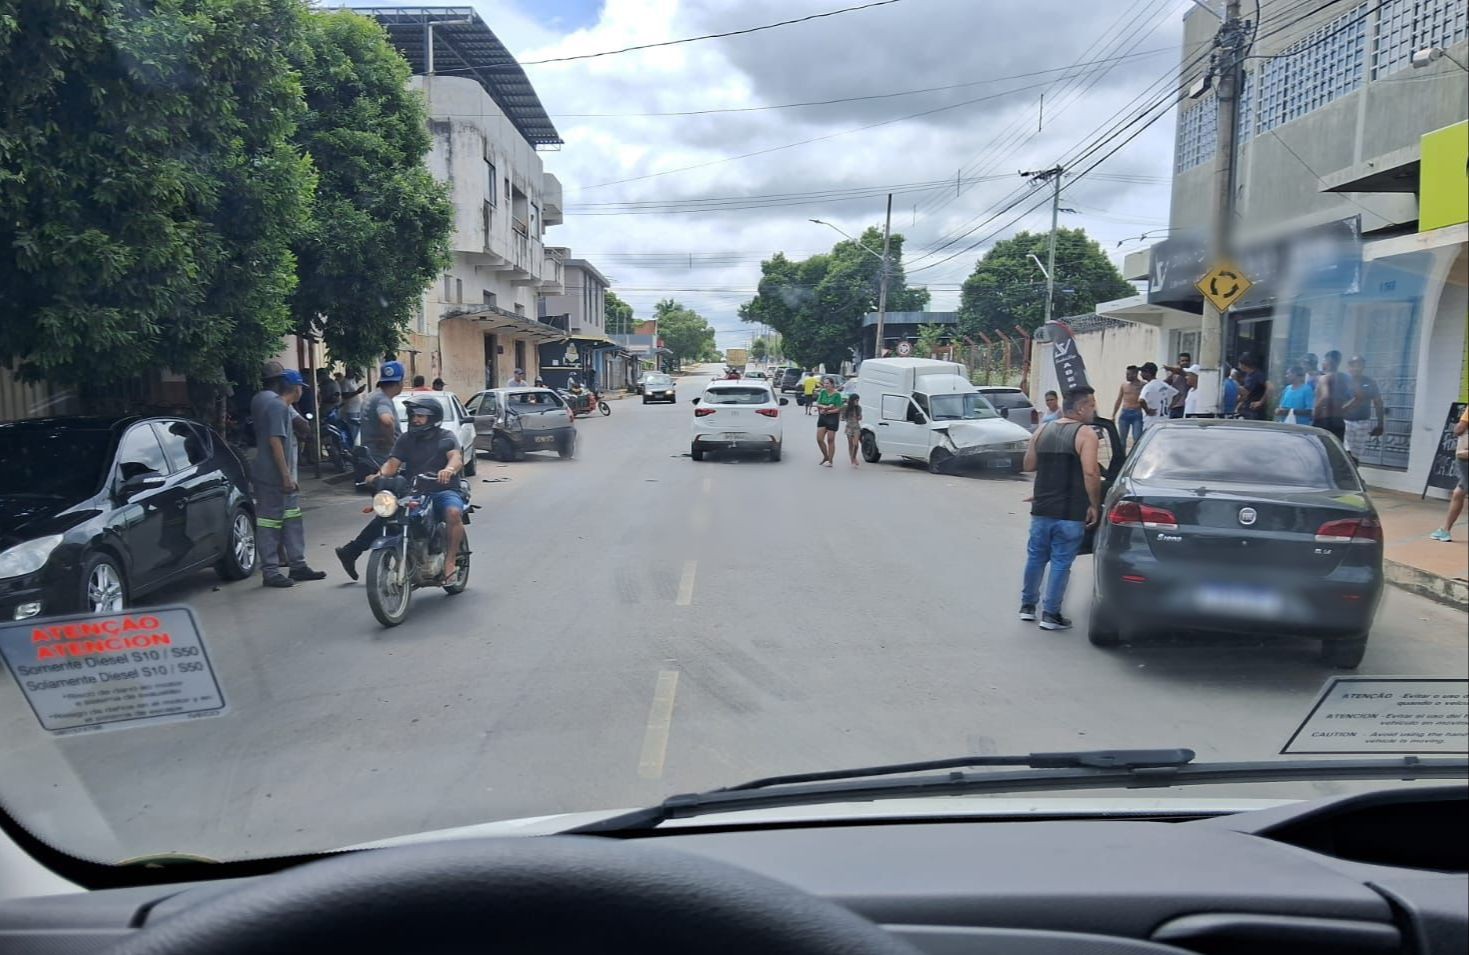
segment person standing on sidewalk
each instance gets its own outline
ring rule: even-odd
[[[804,397],[805,415],[813,414],[813,406],[815,402],[815,394],[820,384],[820,379],[812,369],[800,384]]]
[[[1430,535],[1433,540],[1444,542],[1452,542],[1451,531],[1464,509],[1467,494],[1469,494],[1469,408],[1467,408],[1454,428],[1454,433],[1457,438],[1455,456],[1458,482],[1451,495],[1448,509],[1443,526]]]
[[[1141,439],[1143,427],[1143,415],[1140,399],[1143,383],[1139,378],[1139,366],[1130,364],[1125,371],[1125,381],[1119,388],[1118,396],[1114,403],[1113,418],[1116,420],[1125,451],[1128,446],[1129,434],[1133,445]]]
[[[362,376],[360,372],[354,369],[349,371],[339,383],[339,389],[342,399],[342,414],[349,433],[349,441],[355,443],[361,428],[363,397],[366,387],[361,380]]]
[[[1341,351],[1331,350],[1322,355],[1322,371],[1317,380],[1315,392],[1316,402],[1313,414],[1313,426],[1328,431],[1344,442],[1345,438],[1344,407],[1351,397],[1351,383],[1349,377],[1339,370]]]
[[[297,582],[323,579],[327,574],[308,567],[305,558],[304,528],[296,476],[297,444],[292,425],[292,409],[285,396],[297,394],[303,383],[299,373],[271,360],[262,367],[263,388],[252,399],[251,410],[257,434],[257,452],[252,464],[251,477],[255,492],[259,549],[264,587],[289,588]],[[282,556],[289,565],[289,574],[281,572]]]
[[[1343,409],[1347,450],[1355,462],[1364,453],[1371,438],[1381,436],[1385,430],[1385,408],[1380,388],[1377,382],[1365,373],[1365,359],[1357,354],[1348,361],[1347,368],[1351,381],[1352,396]]]
[[[1176,419],[1183,418],[1185,414],[1184,410],[1187,394],[1190,389],[1187,380],[1187,368],[1193,364],[1191,353],[1181,352],[1177,359],[1178,364],[1173,366],[1165,365],[1165,369],[1169,372],[1166,383],[1176,391],[1166,414],[1168,418]]]
[[[842,411],[842,417],[845,423],[845,433],[848,441],[850,460],[853,467],[859,467],[858,455],[860,450],[862,413],[859,396],[856,392],[848,394],[844,393],[846,403]]]
[[[1036,473],[1032,497],[1031,518],[1019,616],[1026,621],[1036,620],[1042,580],[1050,566],[1038,625],[1045,630],[1068,630],[1073,622],[1062,614],[1062,605],[1072,565],[1085,536],[1086,528],[1097,524],[1101,505],[1101,473],[1098,459],[1099,439],[1095,430],[1088,426],[1095,420],[1096,406],[1093,388],[1079,387],[1067,392],[1062,417],[1033,433],[1024,456],[1023,470]]]
[[[1139,403],[1144,415],[1144,428],[1152,427],[1168,419],[1170,406],[1177,391],[1165,381],[1157,378],[1158,367],[1154,362],[1147,362],[1139,368],[1143,384],[1139,397]]]
[[[1043,400],[1047,411],[1039,423],[1044,424],[1057,420],[1062,416],[1059,394],[1055,391],[1049,390],[1044,393]]]

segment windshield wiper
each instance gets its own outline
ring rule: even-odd
[[[1163,788],[1188,785],[1340,779],[1460,779],[1469,777],[1469,759],[1404,757],[1230,762],[1193,764],[1194,751],[1186,749],[1106,750],[1002,756],[976,756],[772,777],[704,792],[671,796],[662,803],[565,830],[578,834],[621,833],[650,830],[671,819],[774,807],[929,796],[1104,789]],[[964,772],[961,767],[1020,766],[1029,768],[1008,772]]]

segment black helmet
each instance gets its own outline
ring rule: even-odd
[[[443,420],[444,415],[442,407],[437,401],[407,401],[405,406],[410,432],[421,436],[435,433]],[[426,415],[429,419],[424,425],[415,425],[412,420],[415,415]]]

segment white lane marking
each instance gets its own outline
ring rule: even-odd
[[[679,672],[665,670],[658,673],[655,689],[647,720],[639,762],[638,774],[642,779],[659,779],[663,772],[674,707]]]
[[[676,606],[688,606],[692,603],[697,566],[697,560],[687,560],[684,565],[679,585],[676,601]]]

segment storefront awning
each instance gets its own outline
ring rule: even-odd
[[[563,340],[567,337],[564,331],[529,317],[511,312],[494,305],[485,304],[476,306],[460,306],[445,310],[441,319],[461,319],[473,322],[484,331],[501,333],[546,342]]]
[[[616,348],[623,347],[620,343],[606,336],[584,335],[571,335],[571,340],[575,342],[579,348],[591,348],[595,349],[608,348]]]
[[[1200,317],[1198,313],[1176,308],[1160,303],[1148,303],[1147,296],[1139,294],[1125,298],[1096,304],[1095,314],[1101,317],[1160,327],[1171,318],[1185,319],[1197,323]]]

